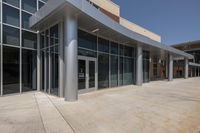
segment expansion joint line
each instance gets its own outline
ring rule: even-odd
[[[41,121],[44,129],[44,132],[46,133],[46,130],[44,125],[44,121],[43,121],[41,112],[39,106],[38,101],[35,95],[35,94],[34,92],[34,96],[36,104],[37,107],[39,112]]]
[[[62,117],[65,122],[69,125],[73,132],[74,133],[76,133],[75,129],[73,128],[69,121],[68,122],[58,108],[51,99],[52,98],[48,98],[50,97],[46,94],[45,93],[46,96],[50,101],[59,113]]]

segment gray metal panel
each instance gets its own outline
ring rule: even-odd
[[[189,65],[192,66],[200,67],[200,64],[195,63],[191,62],[189,62]]]
[[[106,28],[111,29],[121,35],[133,40],[135,40],[145,45],[154,47],[168,51],[174,54],[183,56],[187,58],[194,58],[193,56],[189,54],[174,48],[162,44],[158,42],[152,40],[142,35],[136,33],[122,26],[101,12],[91,5],[85,0],[49,0],[49,2],[33,16],[30,19],[30,26],[34,28],[36,28],[38,24],[48,17],[52,14],[56,13],[59,9],[60,10],[66,6],[70,7],[77,10],[75,13],[76,13],[79,15],[85,14],[89,16],[95,20],[99,22],[106,27]]]

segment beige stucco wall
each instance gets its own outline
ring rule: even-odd
[[[145,36],[155,41],[160,42],[161,42],[161,37],[158,35],[144,28],[142,28],[142,27],[135,24],[125,19],[120,17],[120,24],[125,27],[137,33]]]
[[[94,3],[100,7],[117,16],[120,16],[120,7],[116,4],[109,0],[89,0]]]

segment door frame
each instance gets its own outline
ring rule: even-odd
[[[97,63],[97,59],[92,57],[80,56],[78,56],[78,61],[81,60],[85,60],[86,64],[86,79],[85,84],[86,88],[81,90],[78,90],[78,94],[88,93],[89,92],[97,90],[98,86],[97,88],[98,84],[98,74]],[[95,63],[95,87],[91,88],[89,88],[89,61],[94,61]],[[78,68],[79,70],[79,65]]]

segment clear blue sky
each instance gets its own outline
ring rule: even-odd
[[[131,21],[160,35],[161,35],[162,39],[162,43],[169,45],[188,41],[196,40],[200,40],[200,0],[114,0],[112,1],[121,6],[121,16]]]

